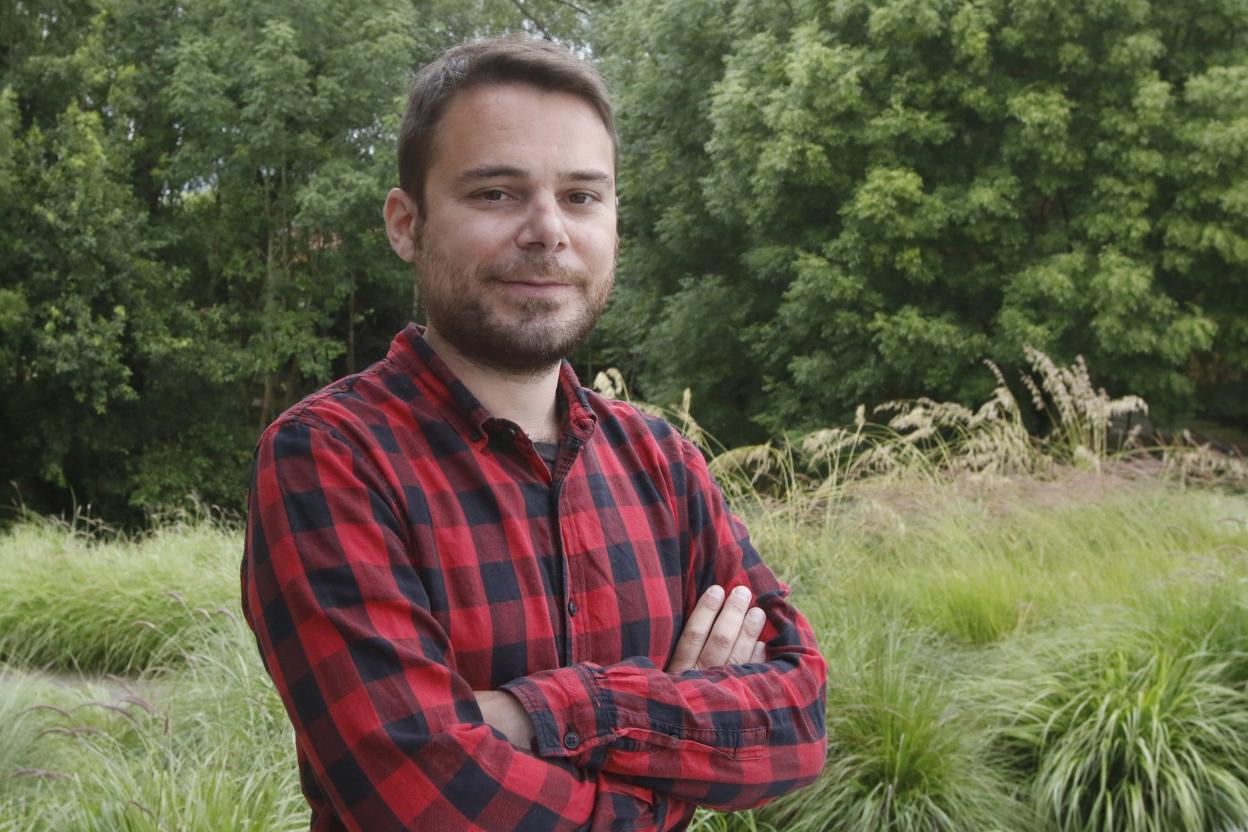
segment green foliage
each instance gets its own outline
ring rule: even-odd
[[[928,395],[970,403],[988,392],[977,365],[987,357],[1009,370],[1023,365],[1027,345],[1067,362],[1080,353],[1104,372],[1111,392],[1142,394],[1165,421],[1196,408],[1242,419],[1248,293],[1244,277],[1248,51],[1242,38],[1248,7],[1225,0],[1176,5],[1140,0],[1055,5],[1045,0],[993,0],[977,4],[905,0],[761,4],[750,1],[684,4],[639,0],[609,14],[598,38],[623,102],[625,245],[619,301],[607,329],[626,349],[639,391],[652,401],[669,401],[690,385],[708,427],[732,445],[767,431],[814,429],[846,417],[857,402]]]
[[[1248,696],[1215,680],[1220,668],[1198,656],[1172,657],[1154,653],[1138,664],[1121,655],[1107,656],[1095,681],[1045,715],[1044,761],[1034,787],[1037,802],[1055,818],[1060,829],[1108,828],[1213,830],[1237,823],[1248,811],[1248,769],[1242,761],[1248,757]]]
[[[47,692],[47,687],[20,673],[0,667],[0,805],[16,797],[28,785],[21,782],[22,775],[33,778],[39,772],[45,771],[50,759],[48,754],[40,748],[39,735],[42,726],[36,714],[31,710]]]
[[[554,36],[600,58],[615,87],[621,135],[622,250],[617,293],[603,325],[577,360],[587,374],[616,365],[647,400],[673,404],[689,388],[705,426],[729,445],[824,427],[847,417],[857,403],[923,396],[972,403],[994,387],[978,366],[990,357],[1010,376],[1034,346],[1063,363],[1083,354],[1112,393],[1144,395],[1163,424],[1194,409],[1221,420],[1243,419],[1248,351],[1248,62],[1242,36],[1248,13],[1238,0],[1172,4],[1140,0],[1058,5],[1042,0],[840,2],[475,0],[373,0],[360,4],[212,0],[186,8],[169,0],[69,0],[0,7],[0,447],[0,480],[35,510],[69,512],[76,503],[130,526],[155,509],[196,499],[239,509],[255,432],[282,409],[332,377],[367,366],[415,311],[411,273],[388,252],[377,209],[394,176],[392,152],[406,73],[454,40],[511,29]]]
[[[114,522],[134,526],[154,509],[203,502],[241,509],[251,448],[258,430],[290,404],[335,376],[360,369],[383,355],[390,338],[415,313],[411,272],[389,252],[380,219],[381,200],[395,179],[394,146],[408,72],[451,43],[474,34],[521,28],[582,40],[590,30],[589,14],[559,0],[448,2],[444,0],[375,0],[354,4],[268,0],[181,5],[170,0],[80,0],[0,7],[0,316],[0,482],[16,486],[4,503],[19,500],[35,510],[69,513],[83,503]]]
[[[813,625],[829,663],[828,726],[831,753],[823,776],[814,786],[750,812],[730,815],[700,811],[693,828],[729,832],[844,829],[1142,832],[1236,828],[1248,822],[1244,791],[1248,709],[1248,596],[1248,508],[1243,497],[1076,469],[1056,469],[1051,479],[887,478],[856,481],[822,514],[803,504],[753,504],[748,520],[757,544]],[[43,646],[40,655],[9,652],[0,670],[0,830],[294,829],[306,824],[288,720],[258,658],[252,636],[238,618],[192,607],[237,594],[238,532],[214,525],[176,524],[141,539],[93,540],[81,531],[45,523],[21,526],[0,539],[0,574],[18,573],[0,592],[23,616],[0,619],[0,632]],[[125,679],[41,674],[44,666],[128,670]],[[130,659],[113,665],[83,661],[106,641]],[[125,626],[138,604],[154,628]],[[139,642],[159,630],[160,644]]]
[[[829,761],[820,783],[787,806],[781,828],[795,830],[840,829],[855,832],[890,829],[898,832],[1021,829],[1026,814],[1011,792],[1011,786],[989,746],[991,734],[972,710],[974,702],[959,694],[948,671],[924,666],[928,656],[940,654],[912,631],[868,630],[865,622],[851,622],[829,656],[830,665],[840,669],[828,695]]]
[[[125,681],[53,685],[40,677],[15,673],[0,676],[0,703],[13,698],[24,706],[18,721],[24,756],[39,760],[42,766],[0,767],[0,831],[57,830],[200,830],[204,832],[233,829],[267,832],[307,827],[307,808],[298,787],[291,728],[279,700],[251,647],[245,626],[237,622],[213,639],[192,640],[177,646],[187,654],[188,665],[174,680],[151,674]]]
[[[237,618],[237,562],[240,545],[231,533],[206,523],[192,527],[167,526],[145,537],[99,545],[82,533],[72,533],[51,522],[19,525],[0,538],[0,595],[8,600],[0,609],[0,660],[32,666],[101,674],[134,672],[164,663],[184,664],[185,655],[166,652],[171,644],[180,646],[193,639],[211,641],[230,617]]]
[[[1036,770],[1029,786],[1030,799],[1049,827],[1058,830],[1210,830],[1236,828],[1248,812],[1248,692],[1229,669],[1237,660],[1236,651],[1209,650],[1210,638],[1226,627],[1226,619],[1203,633],[1202,644],[1179,644],[1167,630],[1175,621],[1150,621],[1146,613],[1137,620],[1099,620],[1100,633],[1080,632],[1077,638],[1022,642],[1015,649],[1031,649],[1046,669],[1011,679],[997,694],[1003,716],[1009,711],[1002,745],[1016,756],[1015,764]],[[1246,618],[1241,601],[1219,607],[1242,628]],[[1183,630],[1203,618],[1194,604]]]

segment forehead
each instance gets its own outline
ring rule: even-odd
[[[449,103],[435,130],[429,173],[430,179],[451,178],[464,170],[486,164],[517,167],[537,173],[555,169],[597,169],[614,174],[614,148],[611,138],[596,109],[585,99],[567,92],[545,90],[522,82],[471,87],[457,94]]]

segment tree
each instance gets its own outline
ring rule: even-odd
[[[673,16],[663,0],[643,0],[611,15],[601,45],[628,102],[651,101],[645,117],[624,119],[626,147],[642,153],[622,199],[666,208],[625,214],[631,256],[620,268],[629,295],[662,299],[629,306],[644,395],[662,400],[683,377],[711,415],[702,421],[732,440],[748,438],[732,411],[773,432],[813,427],[846,418],[856,404],[921,394],[975,401],[992,382],[979,365],[982,358],[1021,367],[1026,344],[1065,360],[1082,353],[1113,389],[1148,397],[1164,420],[1195,408],[1200,367],[1210,381],[1201,403],[1218,394],[1248,401],[1230,368],[1243,349],[1243,210],[1236,196],[1248,186],[1242,124],[1248,113],[1242,93],[1248,6],[1221,0],[1176,6],[1140,0],[1060,5],[1046,0],[827,2],[689,4],[687,14]],[[644,73],[636,69],[661,63],[694,67],[692,72]],[[681,129],[682,144],[663,143],[662,133]]]
[[[17,207],[5,219],[7,281],[0,291],[0,315],[6,364],[3,418],[10,447],[5,473],[35,508],[56,507],[71,493],[115,521],[134,521],[134,510],[175,504],[193,493],[225,505],[241,505],[250,450],[260,420],[331,376],[331,360],[352,350],[355,329],[373,313],[369,303],[379,291],[393,295],[387,330],[410,308],[410,274],[377,264],[376,218],[405,70],[394,55],[422,59],[410,6],[395,2],[364,7],[210,4],[186,13],[175,4],[114,1],[76,16],[74,32],[42,41],[48,52],[17,48],[0,124],[13,139],[2,177]]]
[[[545,30],[577,44],[591,25],[587,8],[562,0],[476,0],[373,0],[358,4],[280,0],[186,4],[171,0],[58,0],[48,3],[0,3],[0,345],[0,473],[36,511],[66,511],[76,502],[117,524],[141,523],[144,512],[199,499],[229,508],[242,506],[252,446],[261,427],[287,406],[336,376],[362,368],[383,355],[390,338],[415,312],[412,274],[388,251],[379,214],[384,193],[397,179],[393,152],[408,73],[453,41],[507,29]]]

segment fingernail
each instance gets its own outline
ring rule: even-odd
[[[754,607],[747,613],[747,617],[752,624],[756,625],[762,622],[764,614],[760,607]]]
[[[722,599],[724,595],[724,591],[722,587],[717,585],[712,585],[707,591],[707,596],[714,600],[718,600]]]
[[[750,590],[742,584],[733,589],[733,595],[736,599],[743,600],[747,600],[750,596]]]

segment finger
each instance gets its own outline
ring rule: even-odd
[[[750,590],[744,586],[738,586],[726,598],[697,660],[696,666],[701,669],[723,665],[727,663],[732,649],[735,645],[748,609],[751,596]]]
[[[717,615],[723,604],[724,594],[723,588],[717,585],[707,589],[699,599],[689,617],[679,638],[671,659],[665,670],[670,673],[680,673],[694,667],[706,641]]]
[[[738,665],[748,663],[757,643],[765,621],[765,616],[760,607],[754,607],[749,610],[744,619],[737,639],[730,653],[727,664]]]
[[[766,661],[766,646],[761,640],[756,642],[749,663],[760,663]]]

